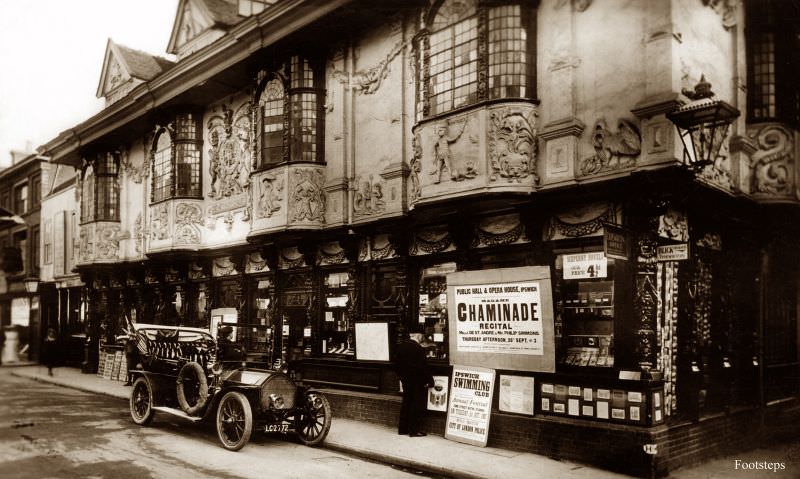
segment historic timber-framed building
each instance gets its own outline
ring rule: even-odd
[[[534,380],[525,408],[510,413],[495,390],[488,444],[551,454],[635,473],[662,472],[721,450],[758,441],[760,432],[789,427],[798,414],[798,257],[796,245],[798,210],[797,2],[782,0],[743,3],[694,0],[610,1],[547,0],[325,1],[180,0],[168,50],[175,63],[109,42],[97,94],[108,101],[105,110],[42,146],[42,153],[80,170],[77,267],[87,292],[87,370],[92,370],[127,320],[208,327],[217,321],[271,324],[272,336],[261,338],[267,362],[289,361],[304,381],[331,389],[336,414],[393,424],[398,406],[398,382],[390,361],[398,330],[424,332],[436,374],[449,377],[454,343],[447,279],[454,273],[534,266],[549,268],[552,293],[552,370],[495,369],[509,382]],[[687,155],[676,126],[688,115],[716,108],[706,78],[724,104],[724,122],[697,115],[689,120],[715,130],[694,137],[712,156]],[[444,431],[445,414],[432,411],[427,419],[431,432]]]

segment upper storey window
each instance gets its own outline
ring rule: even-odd
[[[261,82],[257,97],[259,108],[259,149],[258,168],[262,169],[284,162],[323,162],[322,147],[322,122],[323,116],[320,111],[323,101],[321,83],[322,76],[318,66],[301,56],[293,56],[290,60],[266,76]]]
[[[750,121],[780,121],[797,125],[800,124],[800,11],[793,0],[765,0],[760,2],[747,2],[748,91],[748,113]]]
[[[156,133],[152,149],[152,203],[172,198],[187,197],[197,198],[201,197],[202,188],[201,179],[201,144],[199,123],[200,119],[199,115],[192,113],[184,113],[176,116],[174,123],[167,127],[160,128]]]
[[[417,38],[416,51],[418,65],[417,118],[430,117],[485,100],[507,98],[535,98],[535,74],[534,11],[522,2],[482,2],[478,0],[444,0],[430,12],[426,26]]]
[[[81,219],[83,223],[95,221],[119,221],[119,187],[118,178],[119,162],[117,156],[112,153],[106,153],[97,156],[87,164],[83,171],[81,198]]]

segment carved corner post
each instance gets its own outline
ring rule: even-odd
[[[650,228],[639,232],[636,243],[636,260],[635,283],[634,312],[636,337],[635,358],[643,374],[643,378],[649,377],[650,370],[656,366],[656,350],[657,346],[656,319],[659,292],[656,287],[656,252],[657,242],[650,223]]]
[[[395,334],[396,344],[404,339],[405,332],[408,331],[410,308],[409,267],[409,259],[408,250],[409,238],[407,234],[403,232],[398,231],[391,234],[390,240],[400,260],[397,264],[397,273],[395,285],[395,305],[397,312],[397,321]]]
[[[309,292],[308,303],[306,309],[306,318],[304,328],[310,328],[311,335],[305,338],[305,332],[303,332],[303,356],[309,356],[317,344],[319,335],[318,327],[319,323],[319,303],[321,296],[320,291],[321,285],[316,273],[317,247],[316,242],[308,242],[298,245],[298,250],[303,256],[304,263],[310,268],[306,276],[306,287]]]
[[[95,289],[94,274],[83,270],[80,274],[85,286],[82,293],[82,301],[85,306],[84,315],[84,331],[85,335],[84,352],[84,358],[81,367],[83,373],[95,373],[97,370],[99,354],[99,332],[100,330],[97,317],[99,308],[99,292]]]

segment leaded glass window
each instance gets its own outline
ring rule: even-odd
[[[283,83],[280,78],[276,77],[268,82],[261,96],[260,102],[262,118],[261,139],[261,157],[259,167],[264,167],[281,162],[283,157],[284,109],[285,97]]]
[[[152,201],[156,202],[175,197],[201,197],[202,193],[201,168],[201,145],[199,124],[200,120],[199,115],[192,113],[182,113],[175,117],[174,130],[162,128],[157,134],[153,155]]]
[[[152,201],[156,202],[168,199],[171,195],[171,191],[172,177],[171,172],[172,142],[168,130],[161,130],[156,143],[153,161],[153,174]]]
[[[81,222],[104,221],[119,221],[119,189],[118,176],[119,164],[117,156],[113,153],[105,153],[96,156],[85,169],[83,175],[81,201]]]
[[[534,12],[522,2],[493,2],[490,7],[473,0],[445,0],[429,18],[429,27],[415,44],[418,70],[417,109],[418,118],[433,116],[485,100],[507,98],[535,98]]]

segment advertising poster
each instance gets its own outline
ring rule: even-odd
[[[359,322],[355,324],[356,359],[361,360],[389,361],[389,342],[388,323],[382,322]]]
[[[485,447],[487,443],[494,386],[495,371],[491,369],[469,367],[454,365],[446,423],[445,438],[455,441]]]
[[[498,409],[501,411],[521,414],[534,415],[533,401],[534,399],[534,378],[508,375],[500,375],[499,380],[499,394]]]
[[[607,258],[603,252],[589,252],[591,253],[568,254],[563,256],[563,279],[567,280],[578,279],[603,278],[607,278]]]
[[[448,395],[448,388],[449,376],[433,376],[434,382],[434,386],[428,389],[428,393],[427,410],[444,412],[447,411]]]
[[[547,372],[554,372],[554,352],[552,292],[549,267],[532,266],[527,267],[458,272],[447,275],[448,321],[450,337],[449,346],[452,363],[502,369]]]

